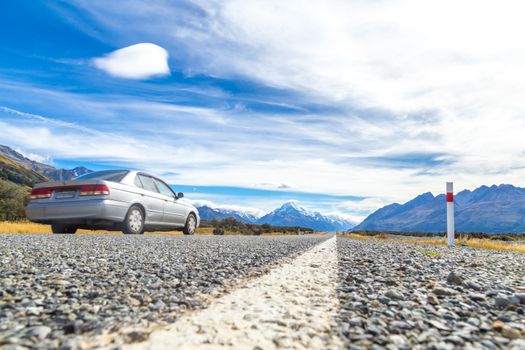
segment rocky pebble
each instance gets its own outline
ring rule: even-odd
[[[266,272],[281,258],[300,253],[327,238],[322,236],[254,237],[186,237],[170,235],[0,235],[0,349],[76,349],[90,347],[89,339],[107,339],[103,346],[111,346],[113,333],[128,342],[145,341],[152,325],[171,323],[186,311],[203,307],[212,296],[248,276],[258,276]]]
[[[346,342],[345,348],[350,349],[525,349],[525,255],[517,253],[475,249],[464,247],[447,248],[395,243],[386,241],[367,241],[338,238],[339,270],[340,285],[338,291],[341,309],[337,317],[339,332]]]

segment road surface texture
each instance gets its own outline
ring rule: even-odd
[[[131,342],[143,339],[152,324],[172,322],[187,310],[200,308],[207,303],[208,296],[235,284],[243,278],[262,275],[281,258],[299,253],[326,239],[322,236],[246,237],[237,236],[213,237],[157,235],[0,235],[0,349],[53,348],[73,349],[86,344],[86,340],[100,338],[112,341],[111,336],[95,337],[107,334],[122,334],[118,341]]]
[[[349,349],[387,348],[394,349],[525,349],[525,254],[458,247],[453,248],[371,241],[364,241],[339,238],[338,243],[340,282],[339,294],[341,307],[339,318],[339,327]]]
[[[336,295],[337,281],[337,261],[336,238],[332,237],[304,254],[276,268],[266,275],[223,297],[218,299],[205,309],[182,318],[165,331],[154,333],[147,342],[130,346],[128,350],[145,350],[194,349],[198,350],[229,349],[265,349],[270,350],[282,348],[307,349],[342,349],[342,342],[334,331],[334,322],[338,307]]]
[[[122,348],[126,350],[175,348],[186,349],[441,349],[525,349],[525,254],[472,249],[467,247],[446,248],[384,241],[367,241],[329,236],[261,237],[209,237],[97,235],[0,235],[0,350],[35,348]]]

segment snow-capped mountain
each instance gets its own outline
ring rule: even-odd
[[[338,215],[326,215],[313,211],[307,209],[301,206],[295,201],[290,201],[285,203],[280,207],[264,215],[259,211],[253,209],[231,208],[221,208],[211,204],[202,204],[194,203],[197,207],[201,220],[219,220],[230,217],[245,223],[264,224],[269,224],[275,226],[297,226],[322,231],[333,231],[348,230],[356,224]]]
[[[44,171],[42,173],[47,176],[57,181],[65,181],[73,179],[81,175],[87,174],[93,171],[84,167],[80,166],[81,167],[76,167],[72,169],[58,169],[54,168],[50,170]]]
[[[229,217],[231,217],[239,221],[246,223],[254,223],[258,220],[259,216],[252,213],[246,211],[238,210],[223,208],[212,207],[207,205],[197,206],[201,220],[207,220],[205,221],[215,220],[220,220]]]
[[[320,231],[332,231],[347,230],[352,227],[354,223],[341,217],[333,215],[324,215],[318,212],[309,210],[301,206],[295,201],[290,201],[285,203],[279,208],[265,215],[256,221],[257,224],[270,224],[276,226],[297,226],[309,228]]]

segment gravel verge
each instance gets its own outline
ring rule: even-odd
[[[338,237],[339,269],[341,310],[338,316],[339,332],[345,338],[347,349],[373,349],[378,348],[401,349],[525,349],[525,254],[485,250],[462,247],[453,248],[394,243],[386,241],[364,241]]]
[[[152,325],[173,322],[186,311],[206,306],[210,295],[215,295],[247,277],[258,276],[266,272],[282,258],[300,253],[325,240],[327,236],[308,236],[254,237],[240,236],[212,237],[160,235],[132,236],[122,235],[0,235],[0,349],[49,348],[75,349],[86,345],[86,339],[109,334],[119,334],[121,340],[128,343],[145,340]]]

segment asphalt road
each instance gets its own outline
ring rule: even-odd
[[[327,238],[322,236],[247,237],[235,236],[214,237],[159,235],[131,236],[124,235],[0,235],[0,348],[76,348],[81,336],[121,333],[127,342],[138,341],[145,335],[136,331],[125,332],[127,326],[146,329],[152,324],[172,322],[187,310],[199,308],[207,303],[207,295],[225,289],[244,277],[261,275],[281,258],[300,253]]]
[[[143,236],[109,235],[0,235],[0,350],[33,348],[52,349],[91,348],[97,344],[107,348],[130,347],[138,349],[172,348],[175,340],[184,348],[215,349],[322,349],[525,349],[525,254],[458,247],[452,248],[398,243],[394,241],[365,241],[329,236],[245,237],[238,236],[188,237],[167,235]]]

